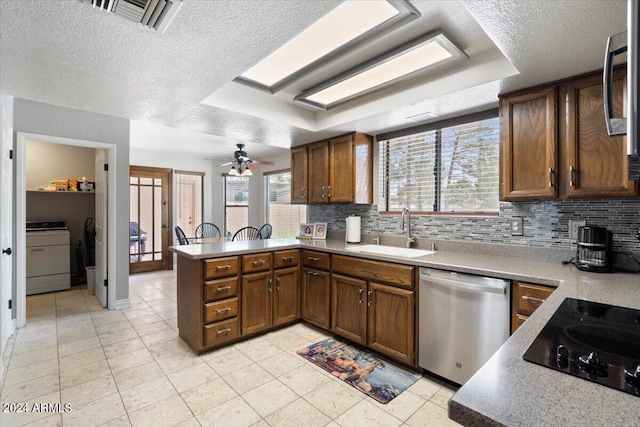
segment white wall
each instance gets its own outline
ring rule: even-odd
[[[129,261],[128,257],[129,249],[129,238],[128,234],[129,222],[129,145],[130,121],[126,119],[35,102],[17,98],[14,103],[14,131],[96,142],[106,143],[114,147],[116,155],[116,164],[110,165],[109,174],[115,174],[115,203],[116,207],[115,224],[116,229],[123,231],[117,233],[115,250],[117,254],[115,261],[116,272],[110,272],[109,283],[114,283],[116,288],[116,301],[127,301],[129,294]]]
[[[204,173],[203,184],[203,222],[212,222],[218,225],[222,224],[221,218],[214,217],[213,210],[213,203],[215,191],[221,191],[220,186],[214,187],[214,183],[213,162],[193,155],[171,153],[159,151],[153,151],[134,147],[130,147],[130,164],[137,166],[145,166],[163,168],[170,168],[174,170],[196,172]],[[172,213],[173,223],[170,229],[172,233],[177,223],[177,187],[175,174],[174,173],[173,190],[172,198],[173,202]],[[135,140],[131,139],[132,144],[135,144]]]
[[[28,190],[35,190],[48,185],[51,180],[81,179],[84,175],[90,181],[94,181],[95,169],[95,148],[55,144],[32,141],[27,141],[26,148],[26,165],[27,173],[26,182]]]
[[[249,225],[256,227],[262,226],[265,222],[264,183],[264,173],[274,171],[284,170],[290,168],[290,151],[283,149],[279,155],[261,159],[264,160],[273,161],[275,165],[261,165],[249,180]],[[224,224],[224,182],[223,175],[229,172],[230,166],[214,168],[213,175],[213,211],[214,223]]]

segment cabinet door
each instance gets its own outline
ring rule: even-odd
[[[500,98],[501,135],[500,140],[500,200],[549,199],[557,196],[557,117],[556,86],[521,94]]]
[[[366,295],[366,281],[354,278],[334,274],[331,279],[332,283],[331,294],[331,330],[336,333],[360,344],[366,344],[366,322],[367,318],[366,314],[367,310]]]
[[[355,185],[354,178],[355,168],[353,150],[353,135],[349,135],[338,138],[329,141],[329,201],[332,203],[349,203],[354,202],[354,195]]]
[[[321,141],[321,142],[308,145],[309,177],[309,186],[308,203],[328,203],[329,199],[329,150],[327,141]]]
[[[274,282],[273,319],[273,324],[276,325],[295,320],[299,318],[299,300],[298,285],[299,269],[296,267],[274,271]]]
[[[564,145],[567,154],[565,159],[563,172],[567,174],[562,187],[567,190],[562,194],[571,197],[580,197],[635,196],[638,182],[628,180],[628,166],[625,136],[610,137],[607,132],[604,117],[602,76],[595,75],[569,82],[565,87],[567,112],[562,117],[566,117],[564,137]],[[616,117],[623,116],[626,82],[624,70],[615,70],[613,85],[613,97],[614,113]]]
[[[368,292],[368,345],[374,350],[409,364],[413,364],[414,360],[414,292],[385,285],[370,282]]]
[[[308,199],[308,163],[307,146],[303,147],[291,148],[291,204],[306,204]]]
[[[302,318],[325,329],[330,329],[329,319],[330,315],[330,273],[311,269],[303,269],[302,279],[302,288],[301,311]]]
[[[241,326],[243,335],[258,331],[267,327],[271,326],[272,314],[272,285],[271,272],[266,272],[247,275],[242,276],[241,303],[242,322]]]

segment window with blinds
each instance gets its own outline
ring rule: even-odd
[[[265,192],[266,198],[265,202],[266,222],[272,225],[272,238],[277,238],[294,237],[299,234],[299,224],[307,222],[307,205],[291,205],[291,175],[290,171],[282,171],[272,173],[265,174]]]
[[[175,175],[177,190],[177,219],[176,223],[185,232],[186,236],[191,237],[195,235],[195,228],[202,223],[203,215],[203,183],[204,173],[180,171],[175,171]]]
[[[226,234],[232,236],[241,228],[248,226],[249,192],[249,177],[227,176],[225,178],[225,230]]]
[[[498,192],[499,176],[499,120],[496,116],[457,124],[434,128],[411,134],[389,138],[379,142],[380,152],[380,175],[379,208],[383,211],[399,211],[406,207],[415,212],[437,212],[460,213],[495,212],[499,210]]]

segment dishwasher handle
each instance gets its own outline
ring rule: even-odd
[[[508,282],[500,280],[493,283],[478,283],[480,282],[471,283],[468,281],[462,281],[446,278],[441,276],[435,277],[425,274],[420,274],[420,285],[431,283],[444,287],[469,291],[477,293],[485,293],[506,294],[507,286]]]

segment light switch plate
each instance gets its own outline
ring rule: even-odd
[[[523,234],[523,218],[521,217],[512,217],[510,224],[510,229],[512,237],[513,236],[522,236]]]

